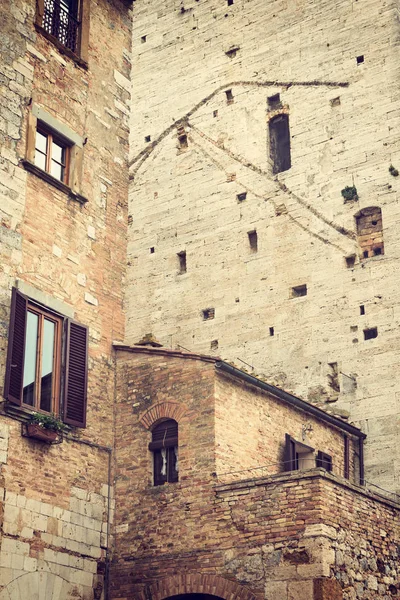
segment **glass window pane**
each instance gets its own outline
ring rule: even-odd
[[[38,327],[38,316],[35,314],[28,311],[27,316],[24,366],[23,389],[23,403],[34,406],[35,384],[37,347]]]
[[[42,134],[38,131],[36,131],[36,139],[35,148],[46,154],[47,148],[47,136]]]
[[[44,319],[43,331],[42,348],[41,386],[40,409],[51,413],[52,407],[51,403],[52,397],[52,385],[53,381],[54,357],[55,323],[47,319]]]
[[[37,150],[35,152],[35,157],[34,164],[40,168],[44,170],[45,170],[46,164],[46,156]]]
[[[64,163],[64,158],[65,148],[54,142],[53,141],[52,148],[52,152],[51,156],[56,162],[60,163]]]
[[[51,172],[50,170],[51,175],[61,181],[63,180],[63,169],[61,165],[56,162],[52,160],[51,163]]]

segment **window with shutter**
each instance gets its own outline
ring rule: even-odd
[[[316,464],[317,467],[321,467],[330,472],[332,471],[332,457],[324,452],[318,451],[317,455]]]
[[[7,363],[4,395],[10,403],[26,408],[45,413],[62,414],[61,407],[63,402],[64,422],[79,427],[85,427],[86,421],[87,350],[87,328],[56,313],[33,301],[14,288],[12,296]],[[64,374],[65,394],[61,395],[61,379]],[[62,364],[63,349],[66,357],[65,365]]]
[[[285,434],[284,463],[284,471],[303,470],[310,469],[315,467],[315,460],[314,449],[303,443],[297,441],[288,434]]]
[[[152,440],[149,447],[153,454],[153,466],[154,484],[155,486],[178,481],[178,473],[179,469],[178,462],[178,423],[174,420],[170,419],[162,422],[155,426],[152,431]]]

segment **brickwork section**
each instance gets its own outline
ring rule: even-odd
[[[366,478],[392,490],[399,482],[398,411],[398,313],[397,270],[400,248],[398,204],[399,178],[391,175],[388,167],[400,168],[398,80],[394,74],[399,61],[397,3],[390,0],[384,8],[374,0],[350,3],[345,0],[323,5],[310,0],[299,3],[236,0],[232,3],[188,0],[181,11],[169,0],[161,6],[138,1],[134,4],[133,59],[137,67],[133,75],[132,148],[127,293],[127,343],[134,343],[150,330],[166,347],[180,345],[194,352],[215,351],[228,360],[242,359],[270,382],[339,413],[345,412],[369,434],[366,450]],[[268,120],[274,111],[268,111],[267,100],[277,94],[289,118],[292,168],[273,177],[269,155]],[[375,205],[382,210],[384,254],[360,262],[355,219],[358,211]],[[337,363],[340,395],[330,385],[331,363]],[[307,297],[290,298],[290,289],[307,283]],[[359,198],[346,203],[340,192],[353,185]],[[257,230],[258,252],[251,252],[247,233]],[[363,340],[363,328],[378,327],[377,339]],[[181,274],[176,254],[186,251],[186,272]],[[215,318],[204,321],[201,310],[214,307]],[[180,148],[179,131],[184,125],[188,148]],[[358,256],[353,270],[346,266],[345,256]],[[359,305],[365,305],[365,316],[360,316]]]
[[[129,5],[119,0],[91,2],[89,37],[88,69],[81,66],[35,28],[37,0],[7,0],[0,5],[1,36],[0,101],[0,388],[3,389],[12,285],[21,282],[67,307],[66,313],[89,327],[89,362],[87,427],[80,436],[94,444],[112,447],[114,378],[112,340],[123,340],[122,283],[126,261],[126,232],[128,128],[131,26],[131,14]],[[0,551],[0,600],[20,600],[38,596],[41,589],[48,599],[63,600],[100,598],[104,584],[104,570],[107,541],[109,454],[104,450],[84,445],[69,438],[60,445],[50,446],[21,436],[21,424],[0,410],[0,450],[2,498],[2,537]],[[83,141],[81,181],[81,192],[88,202],[82,205],[43,179],[23,168],[26,151],[29,114],[33,106],[40,108]]]

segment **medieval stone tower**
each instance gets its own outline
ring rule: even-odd
[[[133,9],[131,146],[127,297],[127,343],[133,343],[150,331],[166,346],[221,356],[266,377],[271,382],[354,422],[369,436],[366,446],[366,479],[389,489],[398,487],[400,453],[398,447],[400,396],[398,342],[399,313],[398,270],[400,254],[399,179],[399,4],[397,0],[339,0],[335,2],[308,0],[186,0],[157,3],[137,0]]]

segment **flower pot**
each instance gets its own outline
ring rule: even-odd
[[[28,423],[27,426],[27,436],[47,443],[52,443],[56,440],[58,436],[58,432],[53,430],[47,429],[35,423]]]

